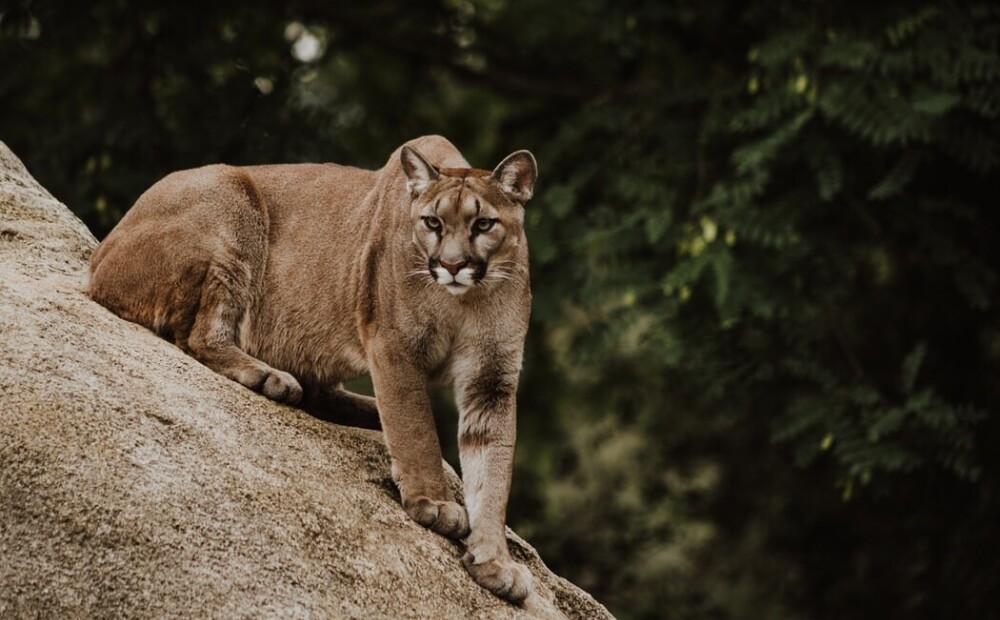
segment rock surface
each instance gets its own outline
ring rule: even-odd
[[[0,143],[0,617],[135,618],[261,617],[318,618],[611,618],[607,611],[584,592],[548,571],[533,549],[511,532],[509,542],[513,555],[532,569],[537,591],[520,607],[507,604],[476,585],[460,566],[461,546],[425,530],[405,516],[389,476],[388,458],[379,433],[328,424],[293,408],[278,405],[217,375],[140,326],[119,319],[85,297],[86,261],[96,242],[84,225],[35,181],[6,146]]]

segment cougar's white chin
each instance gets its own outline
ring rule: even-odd
[[[471,287],[471,286],[454,281],[447,284],[442,284],[447,291],[453,295],[457,296],[462,295],[468,291]]]

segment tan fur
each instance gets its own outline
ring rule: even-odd
[[[443,535],[466,539],[465,565],[477,583],[516,603],[531,593],[531,574],[508,556],[504,527],[515,439],[515,396],[530,308],[527,247],[523,231],[523,202],[530,198],[536,173],[534,159],[525,150],[509,156],[493,173],[472,169],[453,145],[440,136],[417,138],[395,152],[381,170],[370,171],[336,165],[212,166],[170,174],[146,191],[91,257],[90,296],[122,317],[153,329],[219,373],[279,401],[295,403],[303,397],[327,403],[355,421],[379,416],[405,510],[418,522]],[[460,411],[460,452],[468,511],[456,503],[446,484],[426,388],[433,380],[453,385]],[[370,371],[377,401],[343,391],[340,384]],[[476,234],[476,225],[490,228]]]

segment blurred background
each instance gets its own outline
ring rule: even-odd
[[[593,594],[620,618],[813,619],[1000,618],[1000,414],[1000,236],[1000,9],[993,3],[830,0],[709,1],[527,0],[172,2],[6,0],[0,7],[0,136],[25,162],[33,174],[102,238],[144,189],[169,171],[211,163],[330,161],[379,168],[398,144],[421,134],[448,136],[475,166],[491,168],[508,152],[528,147],[540,162],[536,198],[526,206],[535,304],[519,401],[519,445],[509,520],[554,569]],[[437,414],[452,463],[455,413],[446,394],[438,394]]]

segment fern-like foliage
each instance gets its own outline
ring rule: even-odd
[[[580,378],[578,411],[614,410],[666,447],[663,455],[649,447],[645,457],[669,467],[678,434],[696,443],[703,437],[689,420],[735,435],[719,442],[743,459],[780,462],[824,483],[802,483],[797,492],[846,519],[882,502],[896,502],[929,523],[948,519],[921,512],[918,489],[933,483],[971,493],[989,480],[989,438],[997,439],[995,379],[1000,318],[1000,258],[995,249],[1000,229],[993,186],[1000,170],[1000,14],[991,8],[892,3],[863,9],[864,19],[848,19],[849,11],[746,11],[744,23],[753,25],[737,64],[697,97],[700,107],[650,85],[640,104],[609,96],[572,119],[573,133],[600,147],[602,175],[573,189],[582,208],[538,227],[552,230],[553,256],[586,255],[587,267],[553,265],[567,286],[551,291],[564,311],[552,313],[559,359]],[[551,157],[579,164],[595,151],[554,148]],[[914,574],[886,571],[902,590],[916,587]],[[851,615],[849,606],[826,600],[827,617]],[[756,480],[725,456],[733,480]],[[625,123],[610,129],[607,116]],[[938,560],[913,557],[929,566]]]

